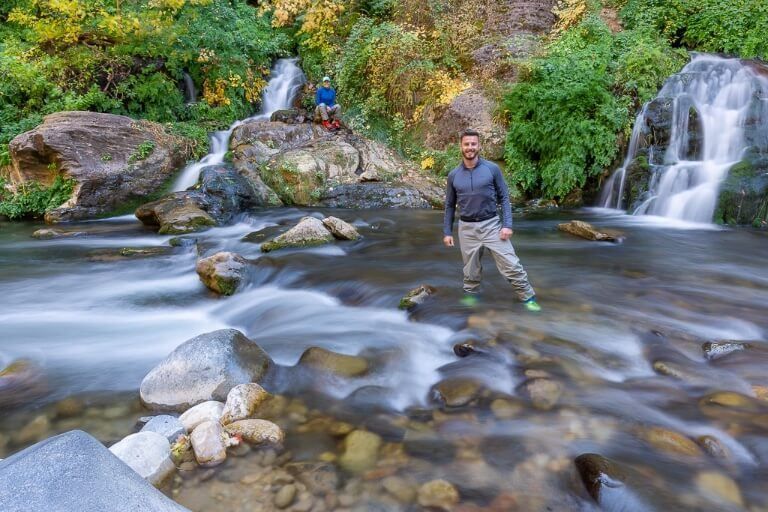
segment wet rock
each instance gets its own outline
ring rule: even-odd
[[[35,397],[45,393],[47,388],[42,370],[41,368],[30,361],[21,359],[13,362],[0,371],[0,408],[9,407],[24,404]]]
[[[266,420],[256,419],[244,419],[229,424],[225,426],[226,432],[231,436],[238,437],[247,442],[254,445],[269,444],[280,446],[284,442],[285,435],[282,429],[276,424]]]
[[[704,435],[697,438],[696,439],[697,444],[708,454],[713,457],[720,459],[729,459],[730,455],[729,450],[715,437],[708,435]]]
[[[378,453],[382,443],[381,437],[374,433],[362,430],[356,430],[347,435],[344,441],[344,450],[339,459],[339,465],[348,472],[355,473],[360,473],[369,469],[373,468],[378,460]]]
[[[269,252],[283,248],[292,247],[307,247],[325,244],[334,240],[334,237],[321,221],[313,217],[304,217],[299,223],[288,231],[277,237],[271,241],[262,244],[261,249],[264,252]]]
[[[752,414],[766,412],[766,407],[762,402],[753,398],[739,393],[727,391],[720,391],[704,396],[699,402],[699,406],[703,413],[711,417],[719,417],[723,414],[737,414],[741,413]]]
[[[406,453],[411,456],[439,464],[446,464],[452,461],[456,455],[456,446],[432,430],[420,430],[410,429],[405,432],[403,443],[403,447]]]
[[[521,403],[507,399],[500,398],[492,401],[490,407],[493,414],[497,419],[510,419],[515,417],[523,410],[523,406]]]
[[[382,479],[382,487],[390,494],[401,503],[406,504],[413,502],[416,497],[416,487],[404,478],[396,476],[390,476]]]
[[[208,401],[199,404],[189,409],[180,416],[179,420],[187,432],[192,432],[196,427],[202,423],[209,421],[219,422],[222,416],[224,409],[224,404],[217,401]]]
[[[550,379],[542,378],[536,378],[525,381],[521,386],[535,408],[542,410],[548,410],[553,408],[558,402],[562,393],[562,385],[558,382]]]
[[[490,465],[497,468],[506,469],[511,469],[527,456],[527,450],[520,440],[510,435],[487,435],[482,440],[479,447],[479,451],[482,455],[484,460]]]
[[[333,464],[325,462],[296,462],[285,465],[285,469],[298,480],[306,486],[308,490],[314,494],[321,495],[333,492],[338,488],[339,482],[339,477]]]
[[[207,204],[204,197],[198,192],[181,192],[143,205],[136,209],[134,215],[146,226],[157,228],[159,234],[168,234],[177,235],[200,231],[216,225],[216,220],[204,209]]]
[[[372,182],[368,183],[345,184],[331,187],[324,191],[319,204],[326,207],[333,208],[365,209],[374,208],[407,208],[428,209],[434,207],[429,196],[425,197],[421,191],[413,186],[399,183],[391,184]]]
[[[344,398],[342,406],[344,410],[350,410],[354,414],[355,412],[368,414],[377,413],[386,413],[395,411],[391,404],[391,399],[397,394],[394,389],[381,386],[369,385],[358,388]]]
[[[453,350],[454,354],[458,357],[468,357],[468,356],[479,352],[472,344],[468,343],[458,343],[453,346]]]
[[[756,397],[760,400],[764,401],[768,401],[768,386],[752,385],[752,389]]]
[[[233,329],[223,329],[192,338],[178,347],[146,376],[141,383],[140,392],[142,403],[153,409],[183,410],[202,402],[212,400],[225,400],[230,390],[237,384],[255,382],[263,384],[268,377],[273,364],[270,358],[261,348],[238,331]]]
[[[191,433],[190,439],[196,460],[202,467],[212,467],[220,464],[224,462],[226,458],[225,432],[218,421],[205,421],[197,426]]]
[[[468,404],[477,397],[483,388],[483,384],[479,380],[471,378],[448,378],[434,385],[430,392],[432,400],[447,407],[461,407]]]
[[[417,502],[423,507],[431,507],[440,510],[450,511],[459,501],[459,494],[455,487],[449,482],[445,480],[439,479],[427,482],[419,487],[417,494]]]
[[[580,477],[588,493],[593,499],[607,510],[622,510],[609,506],[621,501],[622,497],[627,495],[625,488],[626,473],[615,463],[599,454],[589,453],[577,456],[574,462]],[[636,510],[634,507],[626,510]]]
[[[357,356],[353,356],[341,354],[318,347],[310,347],[303,353],[298,362],[298,366],[307,367],[345,377],[357,377],[366,374],[369,370],[369,365],[367,359]]]
[[[76,417],[82,415],[85,409],[85,405],[83,401],[77,398],[70,397],[56,403],[54,410],[56,418],[63,419]]]
[[[52,222],[91,218],[113,211],[121,206],[156,194],[178,169],[183,165],[190,153],[191,146],[188,140],[168,133],[162,125],[118,115],[82,111],[78,112],[60,112],[46,116],[43,123],[34,129],[14,138],[9,147],[12,164],[11,180],[15,183],[39,182],[48,186],[59,173],[50,171],[52,162],[60,173],[76,182],[72,195],[65,204],[47,213],[46,220]]]
[[[571,234],[578,237],[593,241],[605,241],[617,243],[621,242],[623,238],[622,236],[614,233],[602,232],[590,224],[582,221],[574,220],[567,223],[558,224],[558,230]]]
[[[295,108],[291,108],[289,109],[284,109],[278,110],[272,113],[270,117],[270,122],[278,122],[291,124],[295,123],[299,123],[303,122],[296,119],[299,115],[299,110]]]
[[[401,309],[409,309],[423,303],[436,292],[436,288],[425,284],[411,290],[401,299],[398,307]]]
[[[251,417],[258,410],[259,406],[272,396],[257,383],[239,384],[232,388],[228,394],[221,420],[222,424],[226,425],[233,422]]]
[[[726,224],[746,224],[758,228],[768,226],[768,210],[766,206],[768,199],[768,158],[753,147],[745,156],[744,160],[733,165],[730,169],[725,179],[720,185],[717,207],[713,217],[714,222]],[[766,138],[764,132],[760,139]]]
[[[744,503],[738,484],[729,477],[721,473],[714,471],[704,471],[697,474],[694,480],[697,488],[701,493],[713,499],[726,503],[743,507]]]
[[[702,348],[705,358],[709,360],[719,359],[735,352],[743,351],[751,347],[751,343],[728,341],[717,341],[713,342],[706,342],[702,344]]]
[[[695,457],[701,456],[703,451],[690,439],[684,435],[675,431],[660,427],[646,427],[639,430],[638,435],[648,443],[655,449],[669,455],[681,455]]]
[[[32,237],[39,239],[46,239],[65,238],[86,236],[88,234],[84,232],[70,231],[65,231],[57,229],[49,228],[43,228],[37,230],[33,232]]]
[[[20,445],[26,445],[40,440],[46,437],[49,433],[51,426],[49,418],[44,413],[36,416],[29,422],[13,435],[14,443]]]
[[[170,444],[165,436],[151,431],[143,431],[128,436],[114,445],[110,447],[110,451],[134,470],[143,478],[158,488],[173,472],[175,468],[170,456]]]
[[[241,256],[237,254],[229,252],[220,252],[198,261],[196,267],[196,271],[204,285],[216,293],[224,295],[230,295],[234,294],[243,279],[245,271],[247,267],[247,261]]]
[[[277,508],[282,509],[286,508],[292,504],[296,496],[297,492],[296,486],[292,484],[289,484],[282,487],[276,494],[274,499],[274,503]]]
[[[354,226],[336,217],[331,216],[322,220],[323,223],[328,230],[332,233],[335,238],[342,240],[357,240],[360,236],[360,235]]]
[[[0,500],[3,512],[60,511],[77,511],[90,512],[103,511],[126,512],[141,511],[166,512],[183,512],[188,509],[176,504],[154,488],[106,448],[95,438],[81,431],[71,431],[46,440],[24,450],[0,462]]]
[[[175,417],[167,415],[160,415],[151,418],[144,426],[141,431],[158,433],[164,437],[171,443],[175,443],[179,437],[186,434],[187,430],[179,419]]]

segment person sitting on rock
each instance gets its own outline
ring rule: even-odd
[[[330,77],[325,76],[321,86],[317,88],[316,97],[316,106],[315,118],[321,117],[322,121],[322,125],[329,130],[335,130],[340,128],[341,107],[336,102],[336,92],[331,86]]]

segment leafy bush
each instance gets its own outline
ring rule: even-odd
[[[762,0],[627,0],[621,12],[625,24],[630,28],[646,27],[662,34],[674,45],[707,52],[719,52],[746,58],[768,58],[768,40],[765,36],[768,31],[768,3]]]
[[[0,214],[12,219],[35,218],[41,217],[49,210],[59,207],[70,198],[74,190],[75,180],[66,179],[59,174],[48,188],[34,182],[24,185],[12,194],[5,190],[5,180],[0,177]]]
[[[595,15],[588,15],[577,25],[565,31],[549,46],[547,56],[530,61],[520,80],[506,95],[503,106],[509,125],[506,144],[506,159],[511,181],[527,192],[548,197],[563,197],[576,188],[583,188],[588,179],[598,177],[617,157],[619,133],[628,133],[633,111],[643,102],[651,98],[669,74],[678,71],[685,61],[684,54],[673,51],[663,42],[643,31],[631,31],[616,35]]]

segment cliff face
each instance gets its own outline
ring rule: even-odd
[[[432,149],[444,149],[448,144],[456,142],[458,133],[467,128],[477,129],[483,136],[485,157],[498,160],[503,156],[506,129],[493,119],[498,98],[505,85],[516,80],[517,68],[513,61],[530,56],[538,46],[542,37],[551,30],[556,20],[553,10],[556,0],[502,0],[474,5],[478,23],[482,23],[483,30],[476,47],[471,53],[472,61],[467,73],[471,86],[460,94],[448,105],[432,109],[424,118],[428,126],[425,144]]]

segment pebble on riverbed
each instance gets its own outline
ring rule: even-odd
[[[417,502],[423,507],[429,507],[445,511],[449,511],[458,503],[460,498],[457,490],[450,482],[440,479],[436,479],[428,482],[419,487],[417,494]]]
[[[257,445],[264,444],[270,444],[279,446],[284,442],[285,435],[281,428],[277,425],[267,420],[253,419],[245,419],[228,424],[224,427],[227,433],[231,436],[240,438],[248,443]]]
[[[195,457],[199,465],[205,467],[210,467],[218,465],[224,462],[226,458],[226,435],[221,425],[218,421],[205,421],[197,426],[192,433],[190,438]]]
[[[258,409],[260,405],[270,398],[270,394],[258,384],[254,383],[248,383],[246,384],[240,384],[232,388],[228,394],[221,418],[222,424],[226,425],[233,422],[251,417]]]

